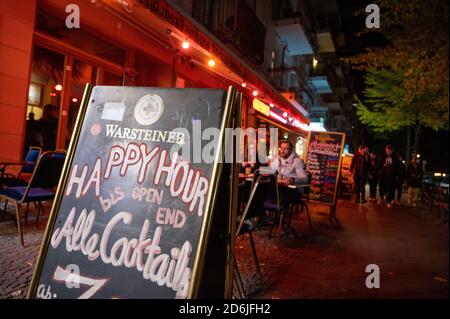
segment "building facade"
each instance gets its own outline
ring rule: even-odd
[[[210,87],[226,89],[230,85],[236,85],[244,94],[244,127],[262,127],[275,126],[281,129],[282,136],[304,143],[311,122],[318,121],[329,130],[346,131],[346,118],[343,107],[346,93],[335,59],[331,68],[339,73],[336,82],[331,84],[328,61],[335,52],[329,50],[330,39],[317,31],[316,10],[308,1],[232,0],[182,0],[178,1],[152,0],[80,0],[76,1],[44,0],[8,1],[1,1],[0,63],[0,159],[20,159],[33,142],[48,149],[65,149],[69,143],[85,84],[169,87]],[[34,122],[47,124],[47,133],[38,140],[30,133]],[[254,98],[263,104],[265,108],[253,107]]]

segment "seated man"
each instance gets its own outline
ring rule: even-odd
[[[291,213],[291,208],[298,209],[301,199],[301,191],[299,190],[285,187],[290,184],[304,184],[308,183],[309,179],[304,169],[303,162],[293,150],[293,144],[288,140],[282,140],[279,144],[279,156],[270,164],[271,170],[276,171],[281,175],[281,184],[285,186],[280,188],[280,205],[286,208],[287,212]],[[289,223],[290,217],[284,221]],[[287,224],[283,224],[283,227],[288,227]]]
[[[303,161],[299,158],[295,152],[293,152],[293,144],[288,140],[281,140],[279,148],[279,154],[277,158],[270,164],[271,169],[278,172],[283,179],[283,184],[298,183],[308,183],[308,177],[304,169]]]

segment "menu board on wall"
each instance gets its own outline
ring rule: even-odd
[[[326,204],[334,205],[336,201],[336,194],[339,177],[341,158],[345,141],[345,134],[341,133],[327,132],[319,132],[311,131],[309,137],[308,149],[306,159],[307,170],[311,175],[310,199],[316,201]]]
[[[132,87],[113,87],[99,86],[94,88],[77,126],[78,136],[73,140],[66,165],[67,173],[59,187],[60,198],[54,206],[29,295],[34,298],[188,298],[199,255],[204,253],[200,247],[212,206],[207,204],[214,187],[217,161],[192,160],[193,148],[218,147],[218,141],[194,139],[195,122],[204,128],[221,129],[228,110],[230,92],[216,89],[171,89]]]

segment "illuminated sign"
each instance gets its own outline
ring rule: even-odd
[[[193,42],[197,43],[201,47],[212,54],[216,59],[226,66],[233,72],[248,82],[253,84],[254,87],[259,89],[270,96],[281,106],[285,109],[291,109],[292,105],[285,99],[280,97],[279,93],[270,85],[250,70],[236,58],[214,40],[210,39],[208,35],[194,24],[190,19],[185,17],[179,12],[171,6],[167,0],[138,0],[134,3],[138,3],[150,12],[165,21],[169,24],[177,29]],[[127,9],[132,7],[127,0],[116,0],[123,5]],[[107,0],[102,0],[107,3]]]
[[[267,116],[271,115],[270,114],[270,106],[269,106],[257,99],[254,99],[253,101],[253,105],[252,105],[254,109],[258,111]]]
[[[287,120],[275,113],[271,111],[270,114],[270,116],[285,124],[287,124]]]

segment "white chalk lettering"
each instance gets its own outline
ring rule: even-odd
[[[55,250],[65,238],[65,247],[68,252],[80,250],[89,260],[94,261],[99,257],[106,264],[110,264],[115,267],[121,267],[134,268],[142,273],[143,278],[162,286],[166,286],[176,292],[176,298],[186,298],[188,293],[191,270],[188,266],[192,251],[192,247],[189,241],[185,241],[181,248],[172,248],[170,254],[161,253],[160,242],[162,231],[161,225],[156,227],[152,239],[147,238],[150,222],[147,218],[143,225],[139,239],[122,237],[110,244],[110,237],[117,225],[122,224],[131,225],[134,216],[128,212],[122,211],[113,216],[107,224],[101,236],[95,232],[91,234],[95,219],[95,211],[91,210],[88,216],[86,209],[82,210],[74,224],[76,209],[73,206],[62,228],[56,228],[51,237],[51,245]],[[90,297],[91,290],[85,297]]]

